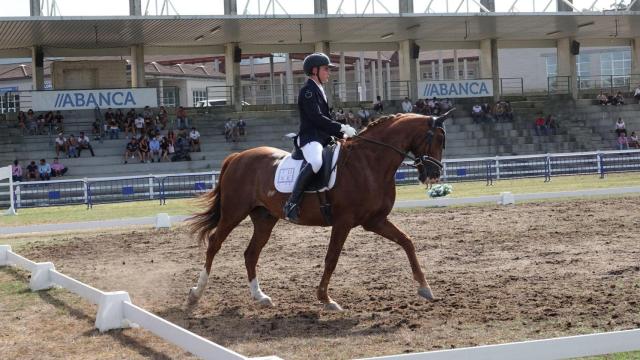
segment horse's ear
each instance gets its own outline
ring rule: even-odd
[[[442,127],[443,124],[446,119],[450,117],[453,111],[457,109],[455,108],[453,108],[441,115],[436,117],[434,117],[435,123],[435,127]]]

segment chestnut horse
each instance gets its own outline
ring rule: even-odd
[[[414,278],[419,283],[418,294],[431,301],[434,297],[419,264],[412,241],[408,236],[389,221],[388,216],[395,202],[395,173],[406,157],[412,158],[419,173],[419,180],[423,183],[439,180],[442,166],[440,162],[444,148],[445,134],[443,123],[451,111],[440,117],[435,117],[413,114],[400,114],[383,117],[371,123],[354,138],[343,140],[337,164],[337,174],[335,186],[326,194],[332,205],[333,222],[329,246],[325,260],[324,272],[317,290],[317,297],[324,305],[325,310],[343,310],[328,294],[328,285],[346,239],[351,229],[359,225],[400,245],[407,254]],[[230,232],[249,214],[254,226],[254,232],[244,255],[252,299],[263,305],[273,306],[271,299],[260,289],[256,273],[256,267],[261,251],[269,239],[273,228],[279,219],[284,219],[283,206],[289,194],[277,192],[274,186],[274,176],[278,164],[288,153],[282,150],[270,147],[259,147],[230,155],[224,160],[218,182],[214,190],[203,196],[208,208],[204,211],[193,216],[191,226],[199,241],[203,243],[208,242],[205,265],[197,284],[189,293],[188,304],[192,306],[196,304],[203,292],[210,274],[213,259]],[[306,195],[301,203],[300,225],[325,226],[318,197]]]

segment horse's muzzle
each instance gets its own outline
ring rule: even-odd
[[[441,162],[431,157],[424,155],[416,160],[415,166],[419,171],[419,182],[426,184],[435,183],[439,182],[441,175],[443,167]]]

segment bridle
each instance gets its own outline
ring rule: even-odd
[[[442,162],[426,154],[424,155],[415,157],[403,151],[392,145],[358,135],[353,137],[388,148],[403,156],[403,160],[406,156],[414,162],[407,165],[417,169],[421,174],[421,178],[438,178],[443,168]],[[434,129],[440,128],[445,135],[444,121],[449,113],[447,113],[441,117],[430,117],[430,128],[426,135],[427,153],[429,153],[433,145]],[[445,146],[444,138],[443,141],[443,150]]]

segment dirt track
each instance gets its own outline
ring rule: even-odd
[[[57,269],[103,290],[126,290],[131,294],[133,302],[212,340],[248,356],[277,355],[285,359],[320,359],[360,357],[420,351],[640,327],[638,304],[640,297],[640,212],[639,197],[621,199],[528,204],[511,207],[464,207],[394,212],[390,218],[412,237],[437,301],[429,303],[418,298],[406,256],[396,244],[358,228],[351,232],[330,287],[330,295],[346,309],[342,314],[324,313],[315,299],[315,289],[319,281],[330,230],[279,223],[263,253],[257,272],[263,289],[277,304],[272,310],[259,307],[250,301],[243,256],[253,226],[245,220],[230,236],[214,261],[213,273],[204,296],[194,312],[186,316],[183,307],[188,288],[194,285],[203,262],[203,249],[196,245],[184,227],[170,231],[138,230],[69,238],[63,245],[35,244],[21,251],[23,255],[34,260],[55,262]],[[128,342],[147,342],[150,336],[135,335],[139,330],[124,330],[120,343],[126,348]],[[154,352],[137,351],[136,357],[162,357],[164,346]],[[187,357],[185,353],[169,348],[166,357]],[[118,346],[109,356],[123,357]],[[18,275],[4,273],[4,278]]]

